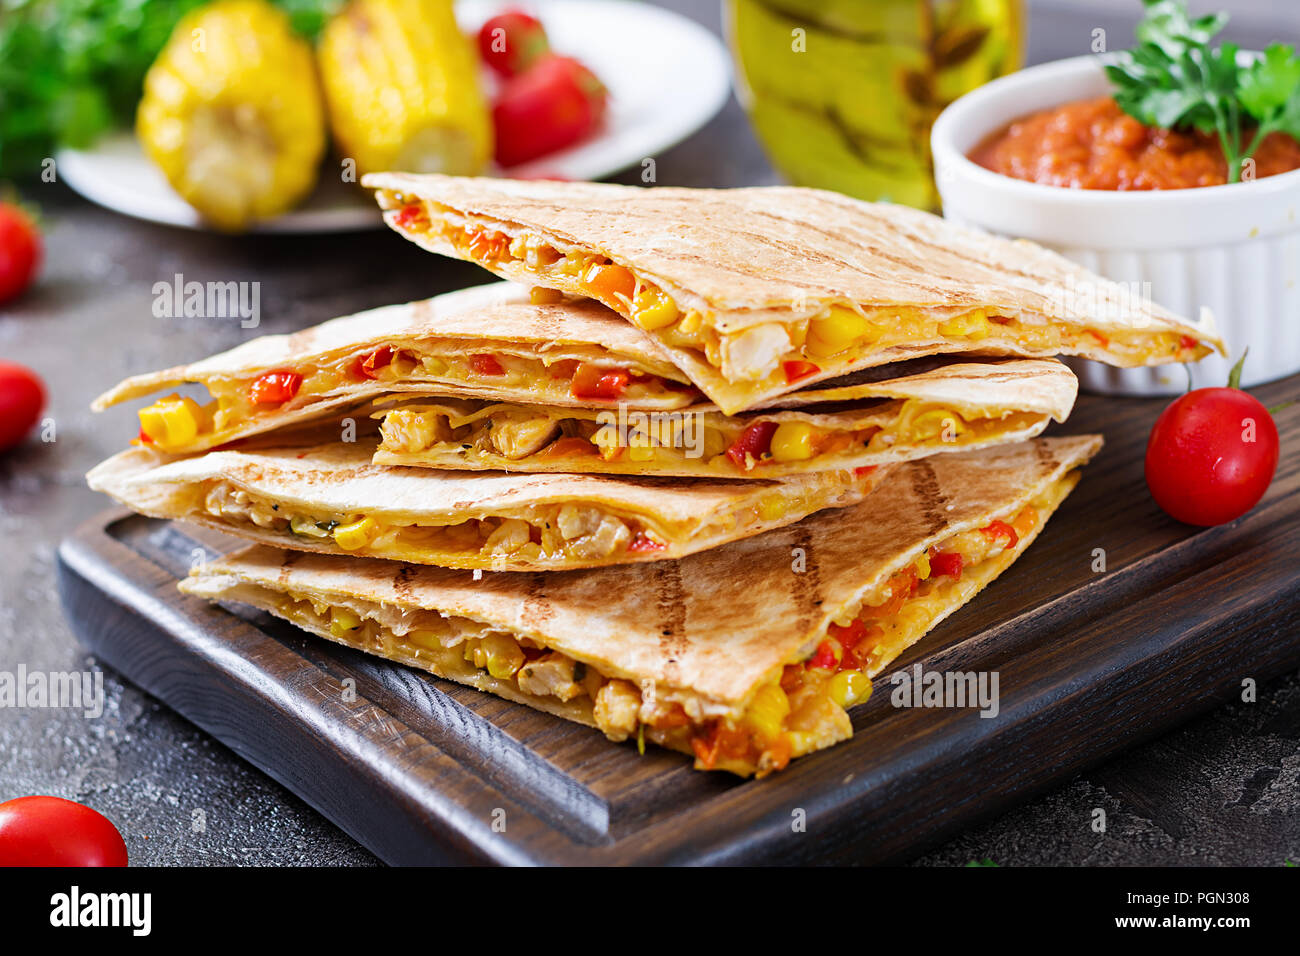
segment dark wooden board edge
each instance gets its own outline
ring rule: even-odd
[[[1003,718],[991,728],[971,712],[899,710],[886,705],[888,686],[855,714],[855,738],[771,778],[712,789],[697,807],[615,832],[604,830],[612,811],[595,796],[589,831],[576,840],[535,800],[518,799],[482,767],[466,766],[358,691],[356,702],[343,704],[338,693],[303,695],[302,687],[336,687],[339,679],[303,656],[290,654],[293,673],[274,673],[265,660],[268,636],[253,623],[176,593],[174,575],[149,562],[106,531],[127,514],[119,509],[86,523],[59,551],[60,589],[78,635],[99,657],[290,789],[389,863],[741,863],[892,862],[907,858],[958,830],[1220,702],[1238,690],[1243,675],[1262,681],[1300,663],[1300,588],[1296,574],[1273,577],[1269,548],[1234,553],[1231,543],[1271,525],[1273,534],[1300,535],[1300,518],[1278,505],[1227,529],[1202,532],[1113,578],[1103,610],[1079,591],[949,648],[902,658],[900,666],[923,660],[927,669],[999,669],[1003,679]],[[511,823],[508,835],[491,831],[491,809],[505,808]],[[1208,609],[1199,597],[1210,585],[1226,598]],[[790,827],[796,807],[807,817],[804,833]],[[1040,639],[1045,628],[1062,634],[1060,648]]]

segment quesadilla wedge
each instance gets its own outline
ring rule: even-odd
[[[415,302],[384,307],[329,321],[293,334],[264,336],[196,363],[129,378],[94,401],[95,410],[186,383],[202,383],[212,397],[207,405],[173,394],[140,411],[140,442],[169,453],[193,453],[251,435],[357,407],[372,398],[393,392],[430,390],[489,399],[520,399],[560,405],[612,405],[618,400],[636,407],[665,409],[685,406],[699,397],[687,379],[651,342],[604,307],[590,301],[564,302],[550,294],[540,303],[526,289],[506,283],[493,283]]]
[[[802,385],[860,368],[942,351],[1044,357],[1065,353],[1125,366],[1194,361],[1223,344],[1210,328],[1200,328],[1037,245],[995,237],[904,206],[867,203],[830,192],[799,188],[694,189],[382,173],[365,176],[362,184],[374,190],[389,226],[429,251],[472,261],[501,276],[598,299],[650,334],[720,409],[731,415]]]
[[[146,515],[194,522],[265,544],[337,555],[352,554],[447,567],[505,571],[563,570],[678,557],[792,523],[817,510],[857,503],[876,485],[886,470],[823,472],[758,482],[682,481],[577,475],[533,475],[477,474],[372,465],[373,444],[334,442],[323,445],[264,450],[225,450],[177,460],[164,460],[148,449],[128,449],[98,466],[87,475],[91,487]]]
[[[611,740],[643,739],[693,754],[696,768],[762,775],[852,735],[848,709],[869,695],[871,677],[1005,570],[1028,546],[1078,480],[1078,470],[1102,445],[1099,435],[1033,441],[905,463],[894,469],[871,499],[852,508],[819,514],[777,531],[648,568],[616,567],[558,575],[491,575],[477,582],[466,572],[253,548],[198,567],[180,588],[203,598],[254,605],[318,635],[602,730]]]
[[[876,382],[805,390],[782,397],[770,409],[728,417],[711,404],[673,411],[605,410],[457,399],[412,399],[375,415],[383,420],[375,463],[458,469],[734,478],[766,478],[837,469],[854,469],[1027,439],[1040,433],[1051,419],[1066,421],[1077,395],[1077,381],[1067,367],[1052,359],[943,364],[930,370]]]

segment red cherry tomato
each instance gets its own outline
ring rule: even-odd
[[[11,204],[0,203],[0,304],[15,298],[26,289],[32,280],[40,264],[42,248],[39,232],[33,220],[21,209]]]
[[[590,70],[572,58],[548,54],[526,71],[506,81],[493,107],[496,161],[503,167],[513,166],[573,145],[593,132],[604,117],[607,95],[606,89]]]
[[[521,10],[508,10],[491,18],[483,24],[477,36],[481,58],[491,68],[503,77],[511,77],[525,71],[549,51],[549,42],[542,24],[535,18]]]
[[[0,803],[0,866],[126,866],[128,862],[126,845],[113,823],[95,810],[73,801],[51,796],[27,796]]]
[[[1273,478],[1279,458],[1279,435],[1271,414],[1256,398],[1238,388],[1200,388],[1178,398],[1161,413],[1153,428],[1148,443],[1145,462],[1146,481],[1154,499],[1171,517],[1189,524],[1205,526],[1224,524],[1246,513],[1259,502]]]
[[[19,364],[0,360],[0,453],[17,445],[37,422],[46,400],[45,390],[39,378],[29,369]]]

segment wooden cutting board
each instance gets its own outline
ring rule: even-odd
[[[1300,404],[1277,412],[1284,453],[1265,502],[1233,525],[1201,530],[1180,525],[1161,514],[1146,492],[1141,466],[1146,437],[1165,401],[1084,397],[1063,432],[1103,432],[1108,444],[1037,542],[1004,576],[895,663],[890,673],[921,663],[926,670],[998,671],[1001,713],[987,720],[974,709],[894,708],[884,674],[871,700],[853,711],[854,738],[759,782],[693,771],[682,755],[610,743],[598,732],[316,639],[264,614],[237,614],[179,594],[174,584],[195,559],[233,548],[230,538],[114,510],[81,527],[59,550],[60,588],[75,632],[96,655],[299,795],[385,861],[598,864],[884,862],[906,859],[971,823],[1241,692],[1244,680],[1263,681],[1300,663]],[[1269,407],[1300,395],[1299,376],[1254,391]],[[759,600],[737,581],[736,600]]]

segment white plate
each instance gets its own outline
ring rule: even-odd
[[[541,18],[556,52],[577,57],[605,82],[610,92],[607,120],[599,135],[572,148],[495,174],[521,178],[599,179],[637,165],[685,139],[711,119],[725,103],[731,88],[730,62],[720,40],[703,27],[679,15],[631,0],[537,0],[531,3],[469,0],[457,4],[458,18],[465,29],[474,30],[498,10],[521,6]],[[56,157],[58,176],[78,193],[102,206],[133,217],[193,229],[207,228],[196,212],[171,189],[158,169],[146,158],[133,135],[124,133],[106,137],[89,150],[61,150]],[[372,199],[356,187],[324,173],[316,190],[300,208],[253,227],[256,232],[287,233],[333,232],[376,228],[382,224]],[[326,159],[325,173],[336,159]]]

